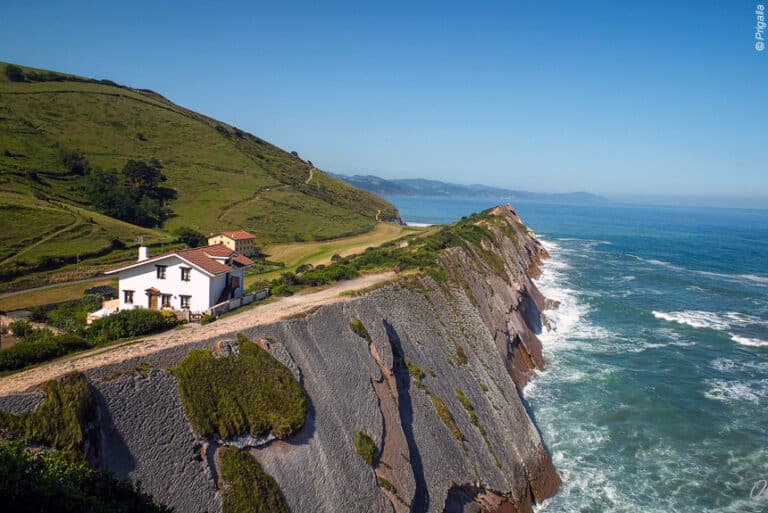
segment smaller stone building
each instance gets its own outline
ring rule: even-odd
[[[236,231],[225,231],[218,234],[212,235],[208,238],[208,245],[222,244],[234,251],[246,256],[254,256],[259,254],[259,249],[256,245],[254,236],[243,230]]]

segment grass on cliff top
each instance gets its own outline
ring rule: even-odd
[[[172,371],[176,377],[184,409],[191,423],[201,435],[208,436],[219,434],[223,439],[248,433],[257,436],[272,432],[275,436],[282,438],[296,432],[303,426],[307,410],[307,401],[303,389],[288,369],[256,344],[238,334],[240,355],[215,359],[209,350],[194,350]]]
[[[44,383],[45,398],[34,412],[27,412],[16,415],[0,410],[0,432],[5,431],[10,437],[23,439],[26,443],[42,445],[58,449],[72,459],[81,459],[86,437],[86,427],[96,419],[96,403],[86,378],[80,374],[70,374],[58,380]]]
[[[370,247],[362,253],[342,258],[329,265],[318,266],[300,273],[284,272],[277,279],[267,280],[263,277],[248,286],[250,290],[270,287],[275,295],[289,295],[303,288],[323,285],[344,279],[354,278],[361,273],[385,270],[418,271],[426,273],[438,283],[444,283],[449,277],[449,272],[438,263],[441,252],[449,248],[464,248],[469,254],[471,263],[483,272],[495,274],[509,281],[503,259],[499,252],[499,241],[494,227],[503,232],[499,226],[509,224],[506,218],[494,215],[490,209],[478,214],[473,214],[453,224],[444,226],[435,231],[430,231],[389,241],[376,248]]]
[[[270,475],[265,472],[252,456],[245,451],[239,450],[233,447],[222,447],[219,452],[221,464],[223,486],[222,499],[222,513],[290,513],[276,482]]]

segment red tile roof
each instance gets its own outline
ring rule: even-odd
[[[254,236],[242,230],[236,231],[227,231],[221,232],[221,234],[231,239],[236,240],[241,240],[254,239]]]
[[[179,257],[210,274],[216,275],[231,271],[236,267],[238,268],[252,265],[254,262],[248,258],[233,251],[221,243],[209,246],[171,251],[151,258],[146,260],[119,267],[106,272],[106,274],[111,274],[126,269],[158,261],[174,255]],[[234,266],[227,265],[216,259],[220,259],[232,257],[232,262]]]

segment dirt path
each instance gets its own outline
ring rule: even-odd
[[[35,242],[26,246],[11,256],[1,261],[0,264],[4,264],[18,259],[22,255],[62,234],[72,230],[80,226],[84,220],[75,213],[73,213],[74,221],[68,225],[52,232]]]
[[[266,324],[307,312],[319,306],[348,300],[348,297],[339,295],[343,292],[360,290],[393,279],[396,273],[388,272],[363,276],[352,280],[340,282],[328,288],[303,294],[299,294],[249,309],[226,317],[207,325],[190,324],[185,329],[170,331],[108,348],[100,348],[57,360],[45,365],[0,378],[0,396],[22,392],[45,381],[50,380],[72,371],[82,371],[154,353],[161,350],[220,335],[226,334],[262,324]]]
[[[305,180],[305,184],[310,184],[314,176],[314,167],[311,167],[309,171],[309,175],[306,181]]]

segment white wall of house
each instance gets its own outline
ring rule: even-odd
[[[212,306],[211,300],[213,287],[211,285],[214,278],[192,266],[176,256],[170,256],[159,261],[146,263],[119,273],[119,289],[120,309],[143,308],[149,308],[149,299],[145,289],[154,288],[158,289],[163,294],[170,294],[171,309],[182,310],[181,296],[190,296],[189,309],[194,312],[201,312]],[[165,279],[158,279],[156,265],[166,265]],[[189,281],[182,281],[182,268],[189,268]],[[133,290],[133,303],[126,303],[126,290]],[[158,297],[158,307],[162,308],[162,297]],[[219,292],[223,289],[223,279]]]

